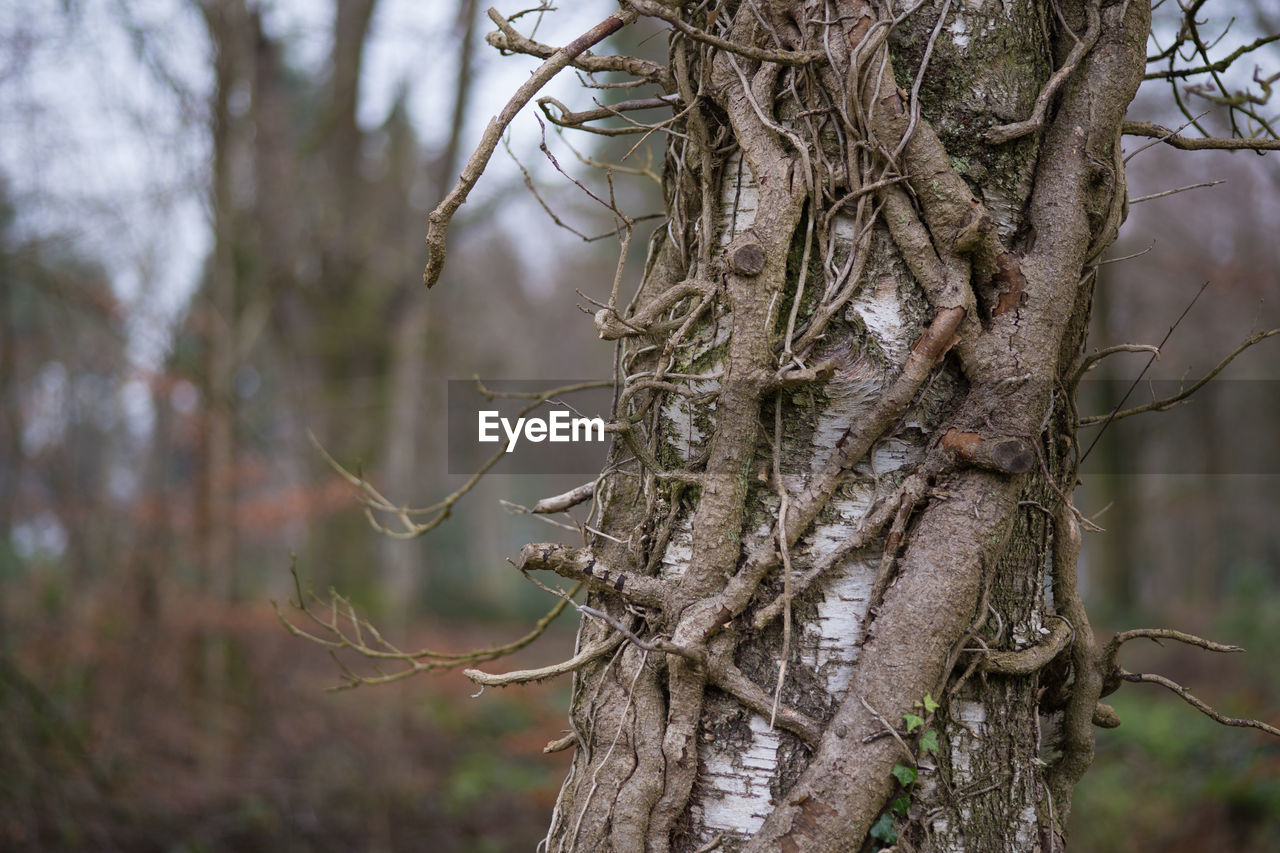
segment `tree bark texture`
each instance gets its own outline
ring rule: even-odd
[[[575,672],[571,716],[575,756],[547,837],[548,851],[853,850],[892,839],[919,851],[1060,850],[1073,786],[1092,760],[1092,722],[1101,690],[1090,632],[1073,583],[1079,528],[1068,499],[1075,482],[1073,377],[1087,324],[1095,263],[1125,214],[1119,126],[1143,73],[1148,4],[1061,2],[1061,16],[1032,0],[876,5],[856,0],[727,1],[681,12],[685,24],[746,49],[736,52],[679,34],[671,38],[671,92],[681,99],[666,151],[667,222],[654,233],[639,296],[596,317],[603,338],[618,339],[616,421],[629,424],[595,490],[595,536],[585,549],[527,546],[520,564],[588,582],[591,606],[610,618],[584,620],[577,652],[592,661]]]

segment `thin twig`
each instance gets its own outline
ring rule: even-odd
[[[1106,417],[1100,415],[1081,418],[1078,422],[1079,426],[1091,426],[1104,421],[1108,422],[1147,412],[1167,410],[1188,398],[1223,371],[1235,358],[1247,349],[1266,339],[1280,334],[1280,328],[1254,333],[1242,343],[1199,380],[1178,393],[1166,398],[1121,411],[1119,407]],[[1095,436],[1094,443],[1098,440]]]
[[[430,255],[422,278],[428,289],[437,282],[444,267],[446,252],[446,235],[449,223],[484,171],[505,130],[519,111],[538,91],[577,56],[636,19],[638,15],[635,10],[620,10],[559,50],[542,64],[517,91],[498,115],[491,119],[478,146],[465,166],[457,184],[429,216],[429,225],[426,241]],[[491,11],[491,19],[498,13]]]
[[[1132,205],[1147,201],[1165,197],[1193,189],[1211,187],[1225,183],[1225,179],[1216,180],[1198,183],[1139,197],[1129,200],[1129,204]]]
[[[625,638],[621,633],[614,633],[606,639],[583,650],[571,659],[537,669],[513,671],[501,674],[492,674],[473,669],[464,670],[463,675],[474,682],[483,686],[503,687],[513,684],[519,684],[542,681],[575,671],[616,648]]]
[[[1190,705],[1224,726],[1254,728],[1275,736],[1280,737],[1280,729],[1255,719],[1237,718],[1226,716],[1192,694],[1183,686],[1164,676],[1148,673],[1132,673],[1123,670],[1118,676],[1123,680],[1136,683],[1153,683],[1158,684],[1172,691]]]
[[[1077,468],[1082,465],[1105,431],[1107,427],[1118,415],[1122,407],[1156,359],[1157,355],[1153,354],[1119,403],[1106,418],[1101,429],[1080,458]],[[1170,327],[1168,331],[1156,348],[1157,353],[1163,348],[1175,330],[1192,309],[1200,297],[1209,286],[1210,282],[1206,281],[1191,300],[1183,311]]]
[[[652,0],[627,0],[627,5],[647,16],[659,18],[669,23],[682,33],[696,41],[705,43],[724,51],[760,61],[776,63],[780,65],[799,66],[826,60],[826,54],[821,51],[803,51],[769,50],[736,43],[720,38],[689,24],[678,16]]]
[[[310,590],[304,591],[295,564],[292,560],[290,568],[297,598],[289,604],[320,629],[324,635],[313,634],[300,628],[284,616],[276,602],[271,602],[277,618],[291,634],[329,649],[343,672],[346,683],[333,689],[337,690],[395,682],[425,671],[446,670],[469,664],[478,664],[507,656],[529,645],[539,638],[566,607],[566,601],[557,602],[535,625],[531,631],[514,641],[500,646],[460,653],[446,653],[424,648],[413,651],[404,651],[387,641],[370,621],[358,616],[350,600],[331,590],[327,618],[318,615],[311,607],[322,603]],[[359,676],[336,657],[336,652],[344,649],[354,652],[369,660],[401,662],[406,667],[396,672],[371,676]],[[372,644],[363,639],[366,632],[374,639]],[[343,620],[349,623],[350,630],[344,629]],[[579,584],[569,596],[581,589]]]
[[[1188,137],[1180,135],[1163,126],[1147,122],[1125,121],[1122,126],[1123,135],[1151,137],[1159,138],[1164,143],[1181,150],[1250,150],[1257,151],[1280,150],[1280,139],[1252,137],[1241,138],[1235,137],[1217,137],[1207,136],[1203,138]]]

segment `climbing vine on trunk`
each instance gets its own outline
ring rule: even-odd
[[[628,0],[617,13],[560,50],[534,41],[495,11],[491,45],[547,60],[492,123],[454,190],[430,217],[428,287],[440,276],[448,222],[481,175],[507,123],[559,69],[638,79],[657,93],[577,112],[547,97],[538,102],[547,119],[564,128],[665,135],[664,218],[651,235],[640,290],[625,300],[618,280],[593,319],[600,338],[616,342],[612,456],[597,480],[533,509],[558,512],[591,501],[581,545],[528,544],[516,567],[532,577],[551,572],[587,588],[577,649],[568,663],[499,676],[468,670],[479,684],[503,685],[572,673],[571,733],[547,748],[575,750],[545,843],[548,851],[847,850],[901,843],[920,850],[1061,850],[1073,787],[1092,762],[1094,727],[1118,724],[1101,698],[1129,674],[1097,649],[1075,584],[1082,520],[1071,503],[1080,457],[1074,401],[1097,266],[1125,217],[1127,201],[1121,145],[1126,110],[1144,75],[1151,12],[1144,2],[1010,2],[777,0],[678,4]],[[668,63],[590,52],[603,38],[645,15],[671,25]],[[625,260],[640,223],[598,196],[615,217]],[[395,508],[354,477],[383,513]],[[661,122],[636,119],[654,108],[670,112]]]

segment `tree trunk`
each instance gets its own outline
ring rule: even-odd
[[[1119,123],[1143,73],[1147,4],[1063,5],[1060,21],[1033,2],[925,5],[891,28],[885,11],[863,3],[776,2],[720,4],[714,24],[700,11],[685,20],[741,47],[737,54],[677,35],[670,66],[684,109],[669,142],[666,173],[668,225],[655,233],[641,293],[628,309],[613,305],[596,316],[602,337],[620,340],[617,420],[630,422],[596,488],[599,535],[584,550],[528,545],[520,563],[586,581],[592,606],[610,618],[583,622],[578,652],[595,660],[575,673],[571,718],[575,759],[556,806],[547,850],[848,850],[897,840],[919,850],[1059,850],[1073,786],[1092,760],[1092,721],[1102,688],[1091,634],[1074,586],[1079,527],[1068,498],[1075,484],[1073,380],[1087,325],[1096,260],[1124,216]],[[1042,127],[1022,127],[1054,70],[1080,62],[1046,105]],[[821,51],[821,61],[806,63],[778,51]]]

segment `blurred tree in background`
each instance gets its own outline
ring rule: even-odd
[[[512,639],[546,605],[537,589],[513,584],[503,560],[538,533],[529,521],[494,512],[497,497],[526,502],[577,483],[576,477],[484,481],[427,542],[380,538],[307,435],[399,504],[434,500],[458,484],[445,462],[444,379],[471,376],[574,379],[605,375],[608,356],[572,289],[605,298],[613,279],[613,247],[524,228],[541,211],[514,166],[495,176],[454,225],[450,276],[466,277],[425,297],[419,287],[425,214],[452,182],[480,124],[533,63],[493,62],[475,0],[427,4],[342,0],[331,3],[155,0],[147,3],[1,4],[0,50],[0,720],[0,847],[7,849],[530,849],[540,837],[566,762],[538,753],[563,727],[564,687],[480,696],[455,675],[368,691],[324,693],[338,678],[330,661],[283,632],[266,602],[290,596],[289,553],[319,588],[335,583],[401,642],[462,650]],[[1215,635],[1260,653],[1206,664],[1185,653],[1149,661],[1228,712],[1280,708],[1280,673],[1265,649],[1280,638],[1279,467],[1248,475],[1228,461],[1162,475],[1161,460],[1189,434],[1210,454],[1249,421],[1239,445],[1266,450],[1276,433],[1278,364],[1272,349],[1242,356],[1225,378],[1257,383],[1222,407],[1189,405],[1193,426],[1163,431],[1158,414],[1140,434],[1113,429],[1098,447],[1099,473],[1079,504],[1109,530],[1086,541],[1086,591],[1106,630],[1146,619]],[[1133,160],[1130,196],[1225,176],[1228,184],[1137,206],[1117,256],[1153,247],[1148,255],[1107,268],[1094,321],[1094,345],[1158,340],[1205,279],[1214,283],[1160,359],[1161,379],[1198,375],[1225,354],[1220,343],[1277,323],[1280,185],[1272,159],[1207,152],[1176,157],[1154,148]],[[1280,751],[1260,737],[1216,729],[1170,698],[1134,691],[1122,698],[1124,726],[1100,739],[1100,760],[1079,790],[1075,838],[1092,850],[1265,849],[1280,829]],[[512,143],[544,201],[587,234],[609,229],[587,202],[545,165],[531,121]],[[544,41],[573,35],[611,7],[603,2],[547,25]],[[663,53],[652,30],[627,32],[619,51]],[[619,157],[630,145],[606,139],[590,155]],[[627,207],[651,213],[661,200],[637,193]],[[1137,366],[1108,362],[1109,378],[1133,378]],[[535,663],[559,657],[551,647],[525,653]],[[1277,31],[1257,6],[1258,32]]]

